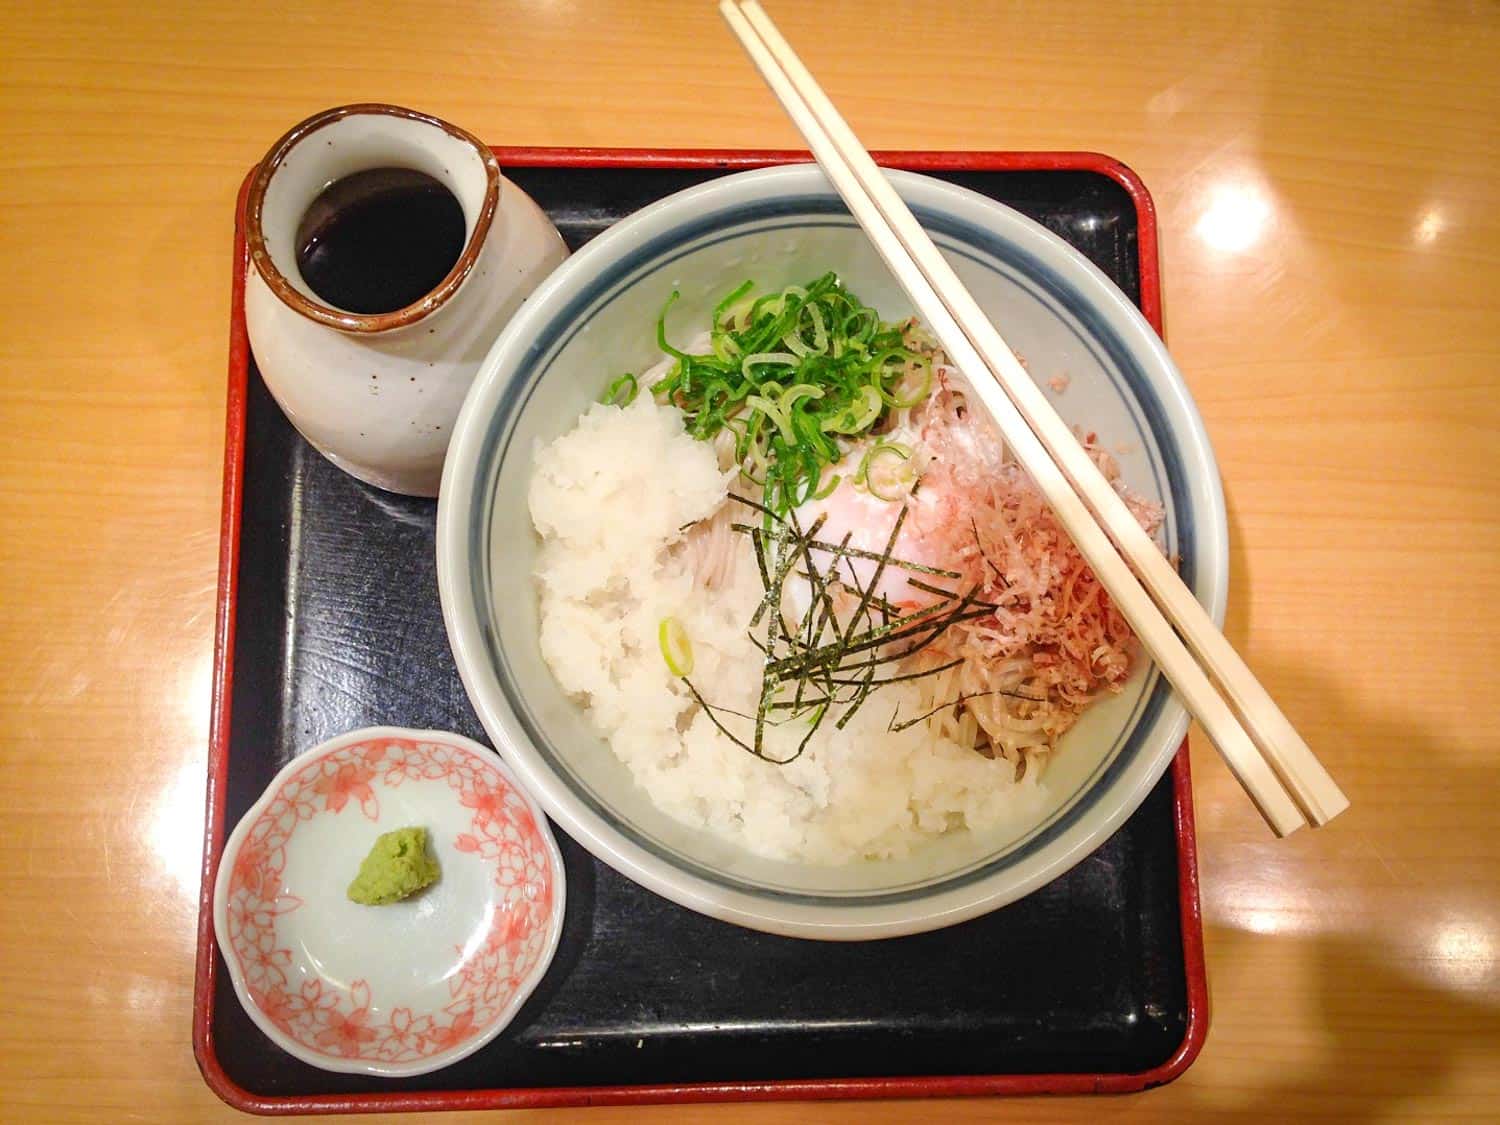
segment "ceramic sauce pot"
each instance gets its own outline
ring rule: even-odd
[[[478,366],[502,328],[532,289],[566,257],[566,248],[551,221],[525,193],[504,178],[492,153],[472,135],[436,118],[391,105],[365,104],[333,108],[299,123],[274,145],[253,175],[247,199],[246,238],[249,254],[245,299],[247,328],[257,367],[268,388],[297,430],[322,454],[351,475],[381,488],[410,495],[436,496],[451,428]],[[326,187],[355,173],[387,168],[414,169],[446,186],[461,207],[467,235],[460,255],[446,276],[424,295],[393,311],[360,314],[333,306],[312,290],[298,266],[298,233],[309,207]]]

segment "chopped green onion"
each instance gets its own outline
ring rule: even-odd
[[[694,665],[693,652],[690,639],[681,623],[675,617],[667,616],[660,621],[658,632],[659,646],[665,662],[674,677],[684,677],[691,674]]]
[[[746,404],[750,407],[758,410],[772,420],[781,432],[783,439],[789,444],[795,443],[797,437],[791,427],[789,418],[779,402],[774,402],[761,395],[754,395],[746,398]]]
[[[797,402],[804,398],[815,399],[821,399],[825,393],[822,388],[806,383],[800,383],[786,389],[781,395],[780,404],[783,411],[790,415]]]
[[[758,352],[753,354],[746,355],[741,362],[741,369],[747,378],[756,379],[752,370],[756,367],[766,367],[770,368],[786,366],[795,367],[800,357],[787,352]]]
[[[840,482],[842,478],[840,474],[832,474],[830,478],[824,486],[817,491],[813,493],[811,499],[818,500],[824,499],[831,494]]]
[[[678,350],[669,344],[666,338],[665,322],[667,313],[671,307],[680,297],[680,293],[674,289],[665,303],[658,319],[657,326],[657,334],[658,346],[666,353],[671,355],[680,362],[689,361],[693,358]]]
[[[747,280],[728,294],[716,307],[713,314],[713,323],[716,328],[723,325],[729,317],[732,309],[746,296],[754,289],[754,282]]]
[[[906,409],[916,405],[925,399],[931,391],[932,371],[930,359],[920,355],[915,357],[917,381],[916,388],[906,395],[898,395],[879,384],[875,387],[883,401],[888,405],[897,409]],[[909,367],[902,369],[901,378],[908,378],[910,374]]]
[[[629,406],[636,398],[639,390],[636,377],[632,374],[626,373],[612,380],[598,400],[602,403],[608,405]]]
[[[860,387],[855,401],[851,403],[843,414],[825,418],[820,425],[825,432],[841,434],[851,434],[860,433],[869,428],[872,422],[879,417],[884,408],[882,399],[873,387],[867,385]]]
[[[803,338],[802,317],[793,329],[783,337],[783,343],[789,350],[800,356],[826,353],[828,349],[828,334],[825,326],[823,314],[819,306],[815,304],[802,307],[802,311],[811,322],[813,338],[810,344]]]
[[[883,491],[889,481],[878,481],[872,472],[880,459],[894,457],[902,462],[909,461],[913,452],[909,446],[894,442],[878,442],[865,453],[860,464],[856,478],[857,483],[863,483],[871,494],[882,500],[893,501],[904,499],[910,489],[901,489],[891,492]],[[908,475],[907,479],[897,478],[897,484],[903,483],[909,486],[911,481]]]
[[[845,457],[851,446],[884,430],[890,414],[915,407],[931,393],[932,365],[912,337],[912,322],[888,323],[841,285],[836,275],[828,273],[808,283],[752,298],[752,283],[745,282],[724,296],[712,312],[709,350],[695,356],[667,343],[665,319],[678,294],[672,294],[657,321],[658,344],[675,361],[668,373],[650,386],[652,395],[681,409],[688,432],[700,440],[711,440],[727,427],[735,436],[734,457],[744,476],[763,485],[765,504],[774,515],[782,514],[819,492],[825,470]]]

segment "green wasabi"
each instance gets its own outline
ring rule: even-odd
[[[403,900],[435,882],[441,873],[437,862],[428,852],[428,833],[424,827],[406,827],[382,834],[361,864],[358,874],[348,888],[348,899],[363,905],[383,905]]]

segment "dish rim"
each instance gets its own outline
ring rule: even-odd
[[[389,1078],[416,1077],[445,1068],[480,1050],[506,1029],[544,979],[560,946],[567,899],[567,880],[561,853],[544,810],[500,755],[472,739],[447,731],[379,725],[359,728],[335,735],[295,755],[279,769],[227,836],[212,890],[212,913],[214,932],[236,996],[250,1019],[276,1046],[303,1062],[326,1071]],[[544,950],[500,1012],[484,1029],[453,1047],[406,1063],[344,1058],[322,1054],[277,1029],[254,1000],[239,959],[224,950],[219,934],[225,931],[229,882],[237,855],[250,829],[292,775],[318,760],[355,744],[382,739],[402,740],[439,744],[464,753],[498,772],[527,805],[544,846],[554,886],[552,905],[546,920],[547,938]]]

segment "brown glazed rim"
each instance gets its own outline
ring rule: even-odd
[[[246,205],[246,239],[249,258],[271,291],[291,309],[319,323],[347,332],[376,333],[413,324],[441,307],[457,291],[475,265],[497,210],[500,190],[500,166],[489,148],[468,132],[430,115],[386,103],[358,103],[327,109],[295,125],[274,144],[257,167],[250,184]],[[434,126],[473,148],[484,163],[487,180],[484,199],[476,223],[457,262],[441,282],[422,298],[402,308],[381,314],[357,314],[326,305],[303,294],[278,270],[267,248],[262,227],[262,209],[269,182],[294,147],[315,132],[344,118],[362,115],[380,115],[397,117]]]

